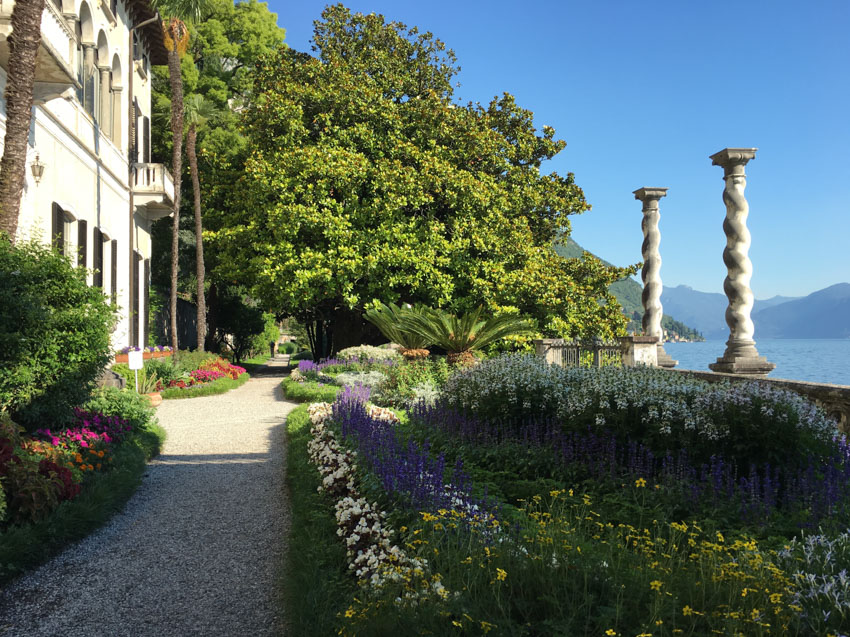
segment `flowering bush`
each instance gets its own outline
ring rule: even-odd
[[[375,389],[385,382],[387,378],[386,374],[378,371],[371,371],[367,372],[343,372],[337,375],[333,380],[334,384],[340,386],[350,386],[361,385],[370,387]]]
[[[198,369],[202,371],[207,371],[218,372],[227,377],[234,380],[246,372],[246,369],[240,366],[232,364],[221,358],[215,358],[217,359],[208,360],[201,363]]]
[[[337,358],[346,361],[357,361],[364,363],[378,361],[400,361],[402,356],[394,349],[364,345],[360,345],[353,347],[346,348],[337,352]]]
[[[211,382],[218,379],[227,377],[226,373],[213,369],[199,369],[191,372],[190,376],[194,379],[195,383],[204,383]]]

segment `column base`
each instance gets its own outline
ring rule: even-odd
[[[657,366],[665,368],[673,368],[678,365],[678,361],[671,358],[666,352],[663,347],[662,343],[659,342],[657,345]]]
[[[774,363],[768,362],[766,358],[762,356],[746,357],[735,356],[728,358],[724,356],[708,366],[711,370],[715,372],[735,374],[757,377],[765,377],[777,367]]]

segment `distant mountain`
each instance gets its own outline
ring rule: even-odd
[[[629,328],[631,330],[640,329],[640,322],[643,314],[642,295],[642,285],[629,277],[609,285],[609,288],[623,308],[623,312],[632,322]],[[697,340],[702,340],[702,336],[696,328],[688,327],[694,324],[680,317],[676,312],[665,312],[662,319],[662,327],[670,333],[675,333],[680,339]],[[586,250],[569,237],[564,244],[555,248],[557,253],[567,258],[580,258]],[[600,259],[604,264],[611,266],[610,262]],[[674,319],[671,315],[675,315],[679,320]]]
[[[850,338],[850,283],[840,283],[812,293],[804,298],[788,301],[772,306],[760,309],[751,316],[756,326],[756,338]]]

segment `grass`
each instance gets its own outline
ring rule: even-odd
[[[200,397],[226,393],[241,386],[247,382],[250,377],[250,373],[244,373],[236,379],[221,378],[208,383],[182,388],[176,387],[163,390],[160,393],[163,399],[179,399]]]
[[[287,485],[289,493],[291,523],[285,572],[281,583],[289,625],[287,633],[295,635],[336,635],[337,616],[344,611],[351,597],[356,594],[356,584],[347,572],[344,546],[336,534],[337,527],[332,513],[333,503],[317,491],[319,484],[319,474],[309,460],[307,451],[310,423],[306,404],[291,411],[287,419]]]
[[[13,526],[0,533],[0,587],[21,573],[42,563],[72,543],[83,538],[105,523],[122,508],[140,484],[146,468],[147,461],[159,454],[165,439],[165,431],[159,425],[150,425],[148,429],[142,431],[123,444],[115,448],[114,469],[107,472],[93,474],[77,498],[64,502],[43,521],[22,526]]]
[[[285,398],[297,402],[334,402],[337,393],[343,388],[337,386],[327,385],[321,385],[314,381],[308,381],[301,383],[295,381],[289,378],[286,378],[281,382]]]

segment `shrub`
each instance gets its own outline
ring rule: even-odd
[[[384,373],[376,371],[368,372],[344,372],[337,375],[333,380],[334,384],[340,386],[354,386],[359,385],[377,388],[386,381],[387,377]]]
[[[293,354],[297,352],[299,348],[294,342],[286,342],[282,343],[279,349],[280,353],[287,354]]]
[[[7,508],[5,492],[2,480],[0,480],[0,524],[5,521]]]
[[[341,350],[336,354],[336,358],[343,360],[357,360],[364,363],[372,360],[377,361],[392,360],[397,361],[401,359],[399,353],[392,349],[366,345],[351,347]]]
[[[312,360],[313,356],[312,350],[307,349],[300,351],[291,356],[291,361]]]
[[[35,243],[11,245],[7,238],[0,238],[0,338],[0,410],[8,410],[18,422],[31,429],[45,423],[65,423],[72,418],[72,408],[86,400],[99,374],[110,360],[111,350],[109,339],[116,315],[100,288],[87,286],[84,270],[73,266],[69,259]]]
[[[174,361],[175,371],[178,372],[178,376],[195,370],[200,368],[204,362],[219,358],[217,354],[203,351],[196,351],[180,350],[173,355]]]
[[[407,407],[414,401],[416,395],[413,389],[418,386],[429,385],[435,388],[441,388],[448,380],[449,371],[445,357],[435,359],[421,359],[409,361],[392,366],[386,369],[387,380],[373,396],[374,401],[379,404],[395,407]]]
[[[134,432],[145,429],[155,423],[154,411],[146,398],[129,389],[123,390],[111,387],[97,389],[83,407],[88,412],[98,412],[105,415],[119,418],[128,422]]]
[[[250,357],[265,355],[269,352],[269,346],[270,342],[277,342],[280,337],[280,330],[273,314],[269,313],[263,313],[263,329],[261,333],[257,334],[252,338],[249,351]]]

